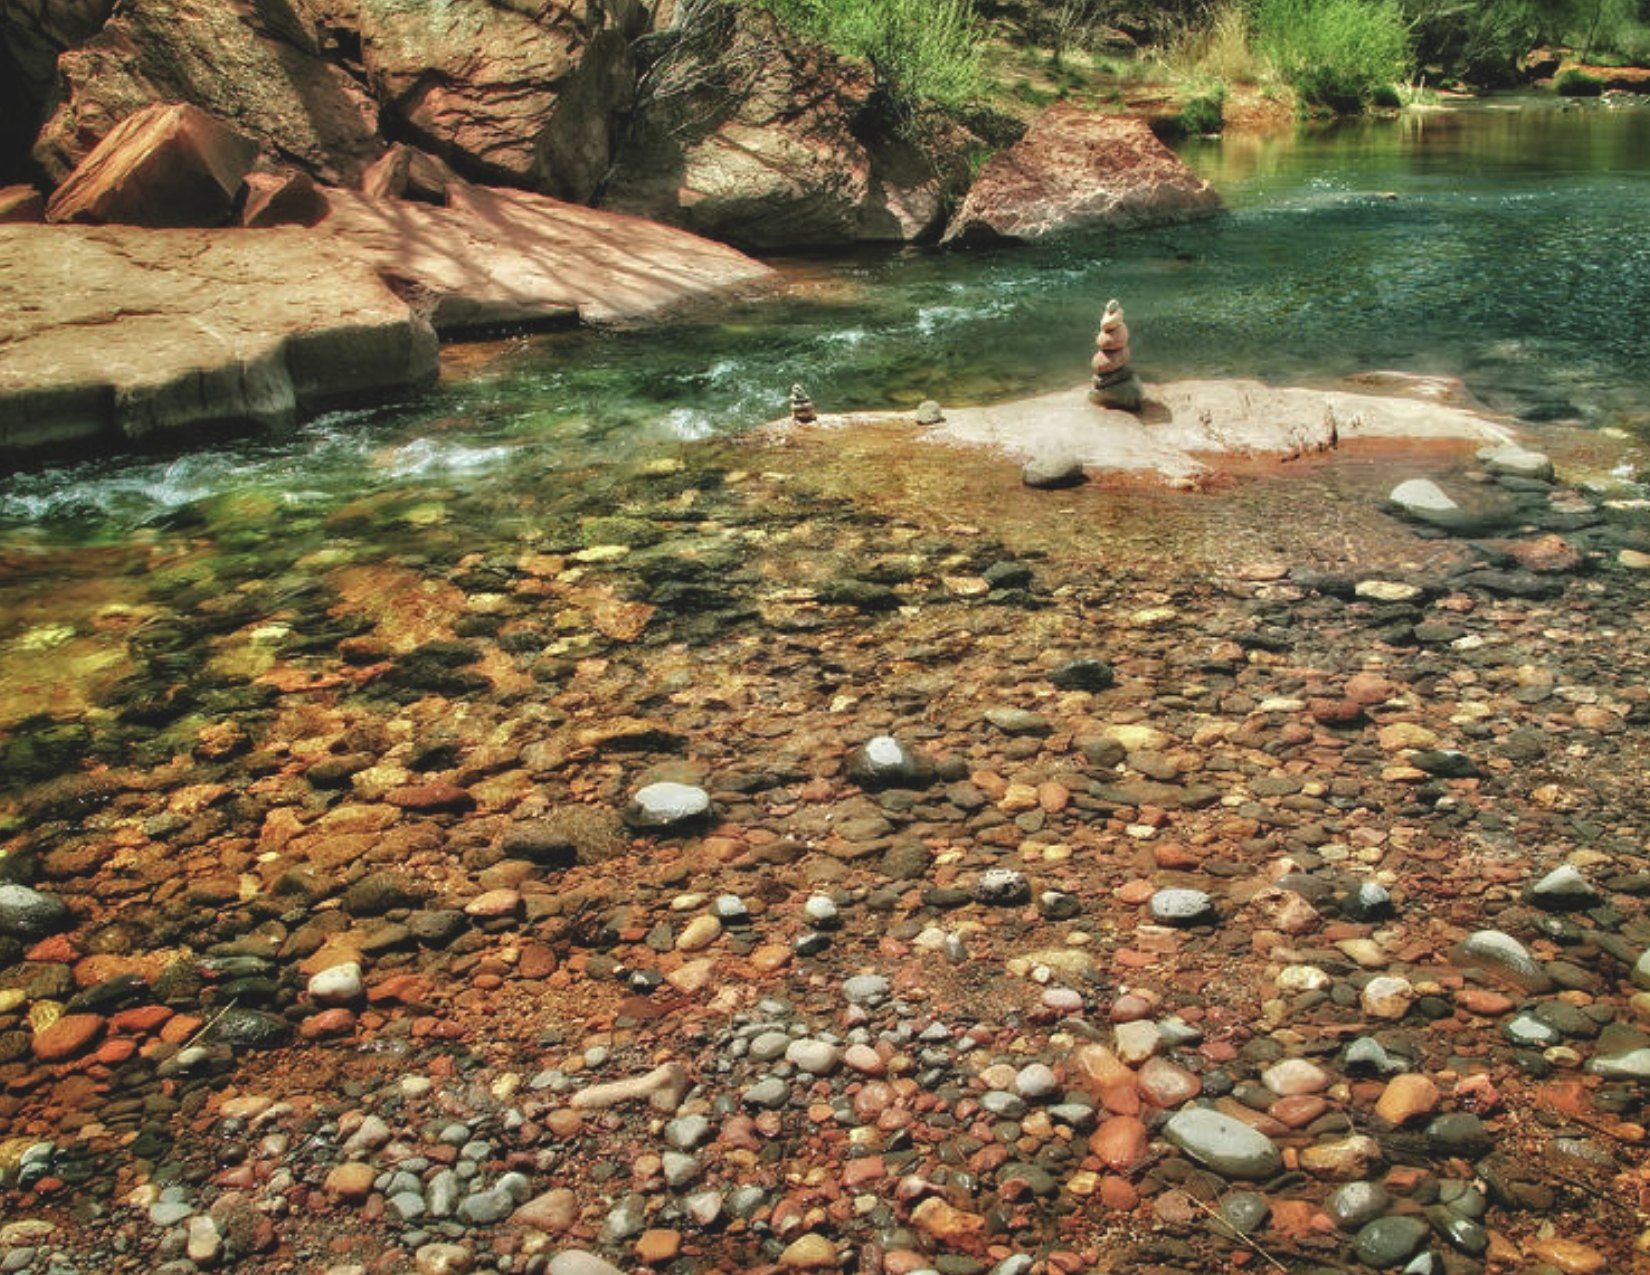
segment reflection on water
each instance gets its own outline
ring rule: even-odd
[[[181,530],[233,494],[289,524],[383,488],[516,483],[560,468],[747,427],[783,412],[788,385],[800,379],[825,410],[911,404],[930,396],[955,405],[1053,388],[1083,377],[1096,316],[1109,295],[1126,299],[1141,367],[1150,376],[1236,374],[1319,380],[1379,365],[1463,376],[1490,404],[1534,421],[1579,418],[1594,424],[1644,424],[1650,359],[1650,111],[1544,107],[1519,111],[1492,107],[1342,123],[1286,136],[1193,143],[1185,153],[1225,194],[1231,213],[1208,224],[1036,248],[947,253],[906,250],[786,265],[794,282],[785,294],[644,334],[554,333],[467,358],[437,393],[415,404],[326,417],[285,439],[248,441],[162,460],[119,458],[8,478],[0,492],[0,524],[15,538],[77,541],[115,538],[142,524]]]

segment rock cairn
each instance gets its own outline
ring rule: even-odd
[[[796,382],[790,389],[790,408],[793,422],[799,424],[808,424],[817,421],[817,412],[813,402],[802,385]]]
[[[1138,411],[1142,400],[1141,385],[1132,368],[1128,332],[1121,304],[1115,298],[1107,303],[1096,339],[1097,352],[1092,361],[1094,376],[1090,399],[1100,406],[1130,411]]]

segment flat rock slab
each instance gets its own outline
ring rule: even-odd
[[[1332,435],[1340,440],[1443,440],[1503,444],[1512,437],[1506,427],[1476,412],[1412,398],[1303,388],[1278,388],[1250,380],[1195,380],[1147,387],[1147,403],[1140,414],[1102,408],[1088,401],[1087,385],[1040,396],[983,407],[947,408],[944,421],[920,436],[933,441],[992,448],[1019,462],[1050,455],[1068,456],[1090,470],[1154,472],[1171,479],[1191,479],[1208,471],[1208,457],[1299,454],[1328,446]],[[821,418],[825,425],[908,422],[906,415],[888,413]]]
[[[22,225],[0,227],[0,454],[71,444],[116,446],[167,431],[197,433],[226,428],[289,426],[302,416],[337,404],[401,392],[434,381],[438,356],[436,334],[358,255],[303,230],[216,230]]]
[[[425,310],[438,331],[447,334],[560,319],[602,324],[644,321],[706,296],[765,283],[778,278],[772,269],[736,250],[692,234],[632,216],[591,209],[524,192],[469,186],[454,190],[449,207],[371,198],[351,192],[327,191],[331,214],[317,229],[351,246]]]

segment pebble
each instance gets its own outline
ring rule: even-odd
[[[1389,1216],[1380,1218],[1367,1224],[1358,1231],[1354,1240],[1354,1248],[1360,1260],[1379,1270],[1391,1269],[1405,1262],[1416,1253],[1426,1241],[1431,1229],[1424,1220],[1411,1216]]]
[[[66,929],[72,924],[72,917],[66,904],[59,898],[13,882],[0,883],[0,935],[24,941],[38,940]]]
[[[1085,482],[1087,476],[1082,461],[1075,456],[1057,452],[1040,453],[1025,463],[1022,469],[1022,482],[1026,487],[1043,490],[1061,489],[1080,485]]]
[[[350,1006],[357,1002],[363,994],[363,978],[361,966],[356,962],[345,962],[318,972],[309,979],[307,986],[309,996],[316,1004],[324,1006]]]
[[[635,793],[625,811],[625,820],[631,827],[646,831],[668,831],[696,824],[709,816],[711,809],[710,796],[700,787],[674,782],[660,782],[644,786]]]
[[[1210,923],[1217,919],[1217,911],[1214,899],[1204,891],[1187,888],[1167,888],[1156,891],[1149,900],[1149,911],[1153,919],[1163,924],[1179,926],[1192,926]]]

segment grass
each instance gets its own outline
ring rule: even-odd
[[[984,86],[980,62],[981,31],[973,0],[750,0],[773,12],[785,25],[848,56],[868,60],[877,83],[893,100],[909,104],[929,103],[957,107],[978,96]]]
[[[1258,0],[1254,20],[1254,43],[1306,104],[1346,111],[1359,109],[1371,100],[1377,88],[1402,81],[1413,66],[1408,26],[1398,0]]]

